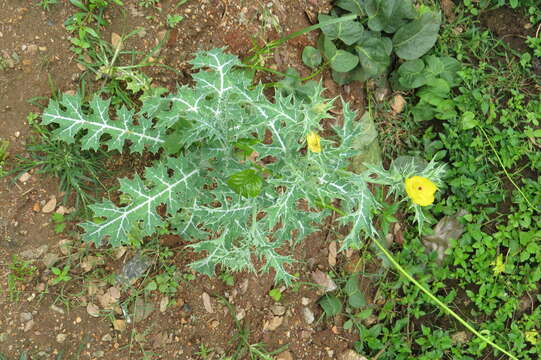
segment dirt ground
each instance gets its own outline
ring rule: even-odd
[[[12,255],[32,260],[37,270],[23,286],[20,299],[14,302],[4,290],[0,299],[0,352],[14,359],[23,351],[27,351],[31,359],[53,359],[63,354],[63,359],[201,359],[196,353],[204,346],[214,350],[210,358],[219,359],[235,347],[233,336],[237,330],[232,314],[218,301],[220,297],[228,298],[245,328],[250,328],[249,339],[250,344],[263,343],[269,351],[287,345],[287,350],[280,355],[280,359],[334,359],[353,345],[354,336],[341,330],[341,318],[329,322],[321,319],[321,310],[316,302],[321,294],[312,288],[302,286],[295,291],[287,289],[278,305],[267,294],[273,286],[272,275],[236,274],[233,286],[226,286],[223,281],[196,275],[197,279],[181,283],[175,298],[176,305],[159,310],[161,298],[146,298],[143,303],[153,308],[144,320],[128,323],[126,315],[117,308],[93,318],[89,309],[107,289],[105,281],[66,286],[59,294],[59,287],[51,284],[52,275],[43,262],[51,253],[61,260],[80,259],[80,253],[95,254],[100,250],[82,246],[74,239],[75,248],[68,250],[61,247],[67,240],[53,231],[49,213],[42,212],[52,196],[60,200],[55,207],[72,205],[61,203],[56,181],[31,172],[28,180],[15,182],[8,178],[0,179],[0,233],[0,281],[5,289]],[[75,61],[63,23],[77,9],[65,0],[45,11],[25,0],[5,0],[0,3],[0,50],[5,58],[11,58],[8,69],[0,72],[0,136],[10,141],[10,156],[24,155],[24,146],[31,132],[25,117],[30,112],[40,113],[40,109],[27,101],[32,98],[50,98],[54,87],[63,92],[77,90],[82,71]],[[203,0],[190,1],[177,10],[185,19],[170,33],[166,44],[157,58],[162,62],[184,72],[184,77],[158,67],[144,70],[158,85],[173,88],[175,84],[189,82],[189,67],[187,63],[194,51],[224,46],[241,57],[246,56],[252,45],[252,37],[262,43],[308,26],[319,11],[328,12],[329,1],[308,0],[290,1]],[[148,51],[164,36],[165,18],[175,1],[160,1],[161,10],[139,7],[136,1],[125,1],[125,7],[111,6],[106,15],[111,25],[101,31],[108,40],[112,31],[122,35],[140,27],[143,33],[127,45],[137,50]],[[301,280],[310,281],[310,273],[316,270],[329,271],[327,233],[321,232],[296,251],[299,259],[308,259],[307,263],[300,263],[291,271],[301,273]],[[316,34],[312,33],[294,40],[279,49],[267,63],[282,71],[291,65],[307,75],[300,58],[303,47],[314,43]],[[175,251],[174,262],[178,269],[190,273],[186,266],[194,257],[182,248],[178,238],[170,237],[162,240]],[[137,254],[129,251],[95,270],[104,277],[119,273],[125,263]],[[358,105],[362,104],[361,91],[347,86],[345,95]],[[72,274],[86,280],[81,263],[72,263]],[[340,89],[327,79],[328,95],[335,96]],[[115,320],[125,321],[126,329],[115,325]],[[202,299],[210,294],[210,310]],[[131,295],[122,291],[120,299],[126,299]]]

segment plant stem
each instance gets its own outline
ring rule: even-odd
[[[485,137],[488,143],[495,155],[500,165],[506,176],[513,185],[521,195],[524,199],[530,208],[535,212],[539,212],[539,208],[538,210],[529,200],[519,187],[515,182],[508,172],[501,159],[494,145],[483,128],[480,126],[478,127]]]
[[[400,273],[421,290],[438,305],[463,325],[467,329],[480,339],[506,355],[513,360],[518,360],[515,356],[510,353],[484,336],[465,320],[452,310],[416,280],[405,270],[385,247],[381,244],[377,238],[372,238],[372,239],[376,245],[383,253]]]

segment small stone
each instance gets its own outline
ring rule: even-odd
[[[27,172],[24,173],[18,178],[18,182],[19,181],[23,183],[27,182],[31,177],[31,175]]]
[[[20,257],[26,260],[32,260],[37,259],[43,256],[48,250],[48,245],[43,245],[39,247],[34,249],[30,249],[22,252],[20,255]]]
[[[304,319],[307,324],[311,324],[314,322],[315,318],[314,314],[313,313],[309,308],[305,307],[302,310],[302,314]]]
[[[16,131],[14,134],[14,135],[16,138],[20,137],[20,131]]]
[[[69,212],[67,208],[64,206],[62,205],[58,207],[55,212],[62,215],[68,214]]]
[[[56,207],[57,201],[56,197],[54,196],[52,196],[48,202],[44,205],[41,211],[44,213],[50,213],[54,211]]]
[[[117,331],[122,332],[126,330],[126,324],[125,320],[120,319],[116,319],[114,320],[113,321],[113,328]]]
[[[112,336],[111,334],[107,334],[105,335],[100,339],[104,342],[108,342],[112,341]]]
[[[159,309],[161,313],[164,313],[167,309],[167,307],[169,303],[169,297],[166,296],[161,298]]]
[[[284,315],[286,311],[286,307],[280,304],[273,304],[271,307],[271,312],[276,316],[280,316]]]
[[[88,303],[86,309],[88,314],[93,317],[98,317],[99,315],[99,310],[98,306],[92,303]]]
[[[21,313],[20,314],[20,318],[22,322],[26,322],[32,320],[33,318],[32,314],[29,312],[23,312]]]
[[[311,301],[310,300],[309,298],[303,297],[302,296],[301,302],[303,306],[305,306],[309,305]]]
[[[342,353],[338,356],[338,360],[367,360],[367,358],[361,355],[354,351],[355,350],[350,349]]]
[[[79,324],[80,323],[82,322],[82,318],[78,316],[75,321],[75,323]]]
[[[205,309],[208,313],[212,313],[214,312],[211,304],[210,296],[205,292],[203,292],[202,296],[203,304]]]
[[[285,351],[277,355],[276,360],[294,360],[293,356],[290,351]]]
[[[240,321],[244,319],[246,315],[246,310],[241,308],[238,312],[237,310],[236,316],[236,320]]]
[[[188,304],[186,303],[182,305],[182,311],[186,313],[190,313],[192,310],[191,306]]]
[[[406,104],[406,101],[402,95],[398,94],[392,98],[391,103],[391,107],[392,111],[394,114],[398,114],[402,112],[403,111]]]
[[[53,305],[50,306],[50,308],[51,310],[63,315],[65,314],[65,311],[61,308],[53,304]]]
[[[101,358],[105,355],[104,351],[100,350],[101,351],[97,351],[93,353],[93,356],[97,358]]]
[[[276,316],[269,320],[264,322],[263,328],[264,332],[265,330],[272,331],[276,330],[283,322],[283,317]]]
[[[28,54],[32,56],[36,54],[38,50],[38,46],[34,44],[32,44],[27,46],[26,50],[28,53]]]
[[[40,52],[44,52],[47,51],[47,47],[45,46],[39,46],[38,48]]]
[[[464,344],[468,342],[470,338],[470,334],[465,331],[459,331],[451,336],[452,342],[454,344]]]
[[[34,320],[31,320],[27,322],[24,327],[24,332],[27,332],[31,330],[35,323],[34,324]]]
[[[56,341],[59,343],[63,343],[67,338],[67,334],[58,334],[56,337]]]
[[[45,267],[48,268],[49,268],[56,264],[59,260],[59,255],[58,255],[54,253],[46,253],[43,258],[42,261]]]

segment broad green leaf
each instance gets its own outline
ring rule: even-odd
[[[434,118],[434,111],[433,107],[428,104],[420,102],[412,109],[412,113],[414,117],[414,120],[418,122],[422,121],[426,121],[430,120]]]
[[[303,51],[302,56],[303,63],[307,66],[313,69],[314,68],[318,67],[322,62],[322,57],[320,51],[315,48],[311,46],[306,46]]]
[[[340,72],[347,72],[352,70],[356,67],[359,62],[359,58],[353,54],[350,53],[344,50],[338,50],[330,61],[330,65],[333,70]]]
[[[396,54],[401,58],[407,60],[412,60],[420,57],[433,47],[438,37],[438,34],[441,22],[441,13],[431,12],[427,12],[420,17],[401,27],[393,36],[393,44]]]
[[[462,126],[464,130],[469,130],[478,126],[478,122],[475,118],[475,114],[473,112],[467,111],[462,114]]]
[[[336,53],[337,52],[337,48],[335,44],[328,37],[323,34],[322,33],[318,40],[318,47],[328,61],[332,59]]]
[[[338,0],[333,4],[336,6],[355,14],[359,15],[363,15],[364,13],[363,7],[362,4],[363,0]]]
[[[387,38],[382,38],[374,34],[366,36],[354,46],[355,49],[359,57],[360,63],[364,70],[366,75],[372,77],[383,73],[387,69],[390,64],[390,53],[389,45],[390,43]]]
[[[360,39],[363,33],[364,29],[362,25],[359,22],[352,20],[348,21],[345,21],[333,24],[325,25],[321,27],[323,34],[331,40],[335,40],[339,39],[347,45],[351,45]],[[327,15],[321,14],[317,17],[320,24],[330,20],[335,19],[335,17]]]
[[[425,100],[426,101],[435,105],[434,101],[440,98],[447,98],[451,90],[449,83],[443,79],[439,78],[435,78],[437,79],[432,79],[428,81],[426,85],[417,92],[417,96]]]
[[[374,31],[383,31],[387,33],[394,33],[399,28],[407,22],[407,19],[412,19],[416,17],[416,12],[410,0],[365,0],[364,7],[368,17],[368,27]]]
[[[262,187],[263,180],[257,171],[252,169],[247,169],[236,173],[232,175],[228,178],[227,183],[231,189],[240,195],[251,198],[256,197],[260,194]]]
[[[418,88],[426,84],[427,79],[425,72],[425,66],[424,62],[420,59],[405,61],[397,70],[399,78],[399,82],[402,87],[406,89],[413,89]]]
[[[341,313],[342,309],[342,304],[340,300],[335,296],[326,294],[318,300],[318,303],[322,308],[324,312],[326,317],[332,317],[337,315]]]
[[[359,278],[358,274],[352,274],[348,279],[344,288],[345,291],[348,297],[348,303],[351,307],[356,308],[360,308],[366,305],[366,301],[358,285]]]

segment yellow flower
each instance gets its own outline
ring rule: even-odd
[[[317,153],[321,153],[321,150],[320,137],[318,134],[313,131],[312,131],[307,134],[306,139],[308,147],[308,149],[312,152]]]
[[[418,176],[413,176],[405,180],[405,187],[407,194],[412,200],[416,204],[423,206],[428,206],[434,202],[434,195],[437,189],[437,187],[433,182],[426,178]]]

